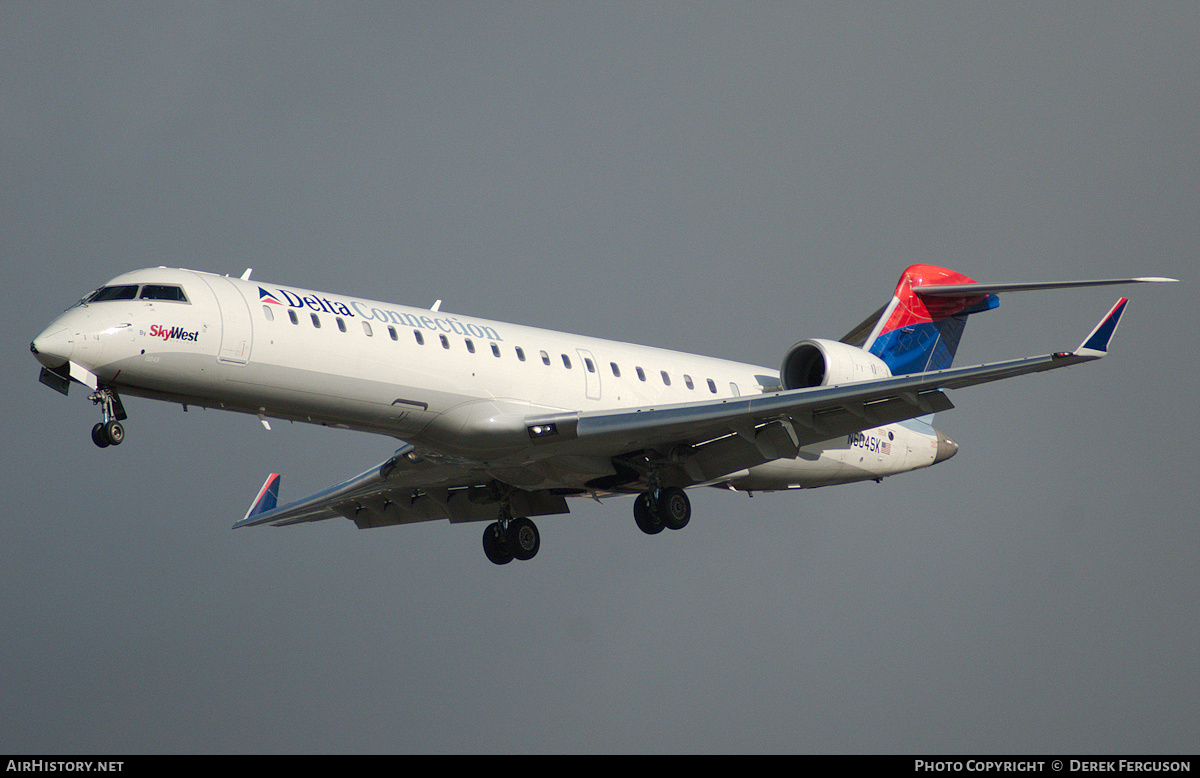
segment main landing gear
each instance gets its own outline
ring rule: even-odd
[[[506,565],[514,559],[522,561],[532,559],[540,549],[540,535],[536,526],[528,517],[511,517],[507,499],[503,499],[499,518],[484,529],[482,540],[483,550],[488,559],[496,565]],[[637,496],[634,505],[634,516],[637,526],[646,534],[659,534],[664,528],[674,530],[682,529],[689,523],[691,515],[690,500],[681,487],[653,487]]]
[[[483,534],[483,550],[488,559],[496,565],[503,565],[515,559],[523,561],[531,559],[536,555],[540,547],[540,535],[536,526],[530,519],[524,517],[512,518],[502,515],[499,520],[488,525]]]
[[[634,516],[637,527],[647,534],[657,534],[665,528],[677,530],[686,526],[690,520],[691,512],[690,501],[683,489],[676,487],[669,487],[657,490],[652,490],[639,494],[634,503]]]
[[[113,445],[118,445],[124,440],[125,434],[121,421],[127,418],[118,395],[110,389],[100,388],[89,397],[93,403],[101,406],[103,415],[103,421],[93,426],[91,435],[93,441],[98,447],[103,448]]]

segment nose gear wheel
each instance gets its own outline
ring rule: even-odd
[[[91,435],[94,443],[99,447],[103,448],[113,445],[118,445],[124,440],[125,434],[121,421],[127,418],[119,397],[115,392],[107,388],[100,388],[88,398],[95,404],[101,406],[103,421],[93,426]]]

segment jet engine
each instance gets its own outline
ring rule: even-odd
[[[891,373],[886,363],[874,355],[859,348],[835,341],[820,339],[809,339],[796,344],[788,351],[783,360],[780,372],[781,387],[785,390],[843,384],[890,377]]]

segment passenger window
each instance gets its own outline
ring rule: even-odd
[[[495,358],[499,358],[501,355],[500,348],[495,343],[491,343],[491,350]]]
[[[520,347],[515,347],[515,351],[519,361],[526,361],[525,355],[523,349]]]
[[[339,330],[344,333],[347,331],[346,326],[344,320],[340,317],[335,317],[336,322]]]
[[[439,337],[442,345],[444,349],[449,349],[450,347],[448,339],[445,335],[440,335]]]
[[[418,330],[413,330],[415,338],[418,345],[424,345],[423,334]]]
[[[567,355],[562,353],[561,357],[564,365],[567,369],[571,369],[572,365]]]
[[[644,382],[646,381],[646,377],[643,369],[639,366],[634,368],[639,379],[639,380]]]
[[[549,356],[547,352],[543,350],[540,353],[541,359],[544,365],[549,366],[551,363]]]
[[[585,366],[588,372],[592,373],[596,373],[595,367],[591,359],[585,357],[584,360]]]
[[[373,336],[372,328],[369,322],[363,320],[362,325],[363,329],[366,336],[371,337]]]
[[[707,384],[709,389],[711,393],[717,393],[717,389],[714,381],[710,378],[711,379],[707,379]]]
[[[665,370],[660,372],[660,374],[664,383],[664,385],[668,386],[672,385],[671,384],[670,378],[668,374]]]
[[[694,389],[693,381],[691,377],[685,374],[683,377],[686,387],[690,390]]]
[[[273,311],[270,305],[262,305],[265,318],[269,321],[273,321]]]
[[[465,343],[468,353],[475,353],[475,348],[472,339],[465,339]]]
[[[615,362],[611,362],[610,366],[615,377],[620,377],[620,371],[618,366]]]
[[[316,313],[312,313],[311,317],[314,327],[319,329],[321,327],[321,323],[319,317]]]
[[[398,341],[398,334],[394,326],[388,325],[388,331],[390,338],[394,341]]]
[[[295,325],[298,324],[298,316],[294,310],[289,310],[288,312],[291,323]]]

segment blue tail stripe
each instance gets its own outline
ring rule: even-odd
[[[930,319],[923,321],[912,321],[912,312],[907,317],[910,322],[878,334],[868,350],[887,364],[892,374],[896,376],[950,368],[955,357],[969,315],[993,309],[999,306],[998,295],[988,294],[973,305],[959,309],[952,315],[933,318],[936,314],[932,311],[926,312]]]
[[[894,376],[944,369],[951,366],[965,326],[966,316],[960,315],[933,322],[918,323],[895,330],[877,338],[869,351],[885,362]]]

